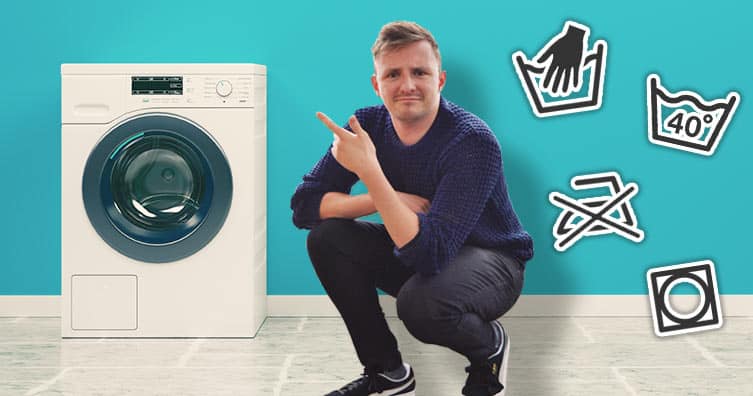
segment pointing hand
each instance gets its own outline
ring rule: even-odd
[[[354,114],[349,119],[349,125],[354,132],[351,132],[334,123],[330,118],[323,113],[317,112],[316,117],[329,128],[334,135],[334,139],[331,151],[336,160],[345,168],[362,178],[363,174],[366,172],[379,167],[375,148],[367,132],[363,129]]]

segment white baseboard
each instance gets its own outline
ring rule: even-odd
[[[0,296],[0,317],[22,317],[26,316],[41,317],[59,317],[61,314],[60,301],[61,297],[56,295],[48,296],[28,296]]]
[[[651,316],[648,295],[522,295],[507,316]],[[268,315],[274,317],[295,316],[340,316],[327,296],[319,295],[268,295]],[[0,317],[60,317],[60,296],[0,296]],[[753,316],[753,295],[720,295],[723,316]],[[396,316],[394,298],[385,295],[379,298],[386,316]],[[677,296],[678,304],[686,304],[684,300],[697,298],[697,296]]]

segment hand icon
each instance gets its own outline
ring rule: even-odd
[[[542,90],[554,96],[566,96],[575,91],[579,91],[581,82],[580,77],[582,60],[585,47],[587,43],[587,27],[568,21],[563,32],[551,40],[539,53],[535,61],[541,64],[546,63],[550,57],[551,60],[546,68],[546,75],[543,82]]]

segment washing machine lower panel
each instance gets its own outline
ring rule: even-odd
[[[138,276],[132,274],[86,275],[73,275],[66,281],[71,297],[64,302],[67,312],[63,325],[63,337],[240,337],[249,338],[255,336],[266,315],[266,306],[262,302],[266,296],[262,287],[254,288],[247,286],[254,284],[254,279],[264,279],[264,273],[248,274],[237,276],[234,283],[226,283],[220,288],[205,283],[212,281],[199,279],[185,280],[166,289],[164,274],[155,273]],[[259,266],[256,271],[263,271],[263,266]]]

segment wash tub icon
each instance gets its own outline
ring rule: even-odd
[[[605,40],[597,40],[591,50],[587,50],[590,28],[577,22],[567,21],[562,32],[553,37],[530,61],[522,51],[516,51],[512,56],[515,69],[533,112],[539,117],[546,117],[595,110],[601,107],[606,64],[607,44]]]
[[[681,91],[677,93],[672,93],[662,86],[660,77],[656,74],[650,74],[647,78],[647,96],[648,136],[651,143],[707,156],[713,155],[721,140],[740,102],[740,95],[732,90],[724,99],[718,99],[710,102],[703,99],[698,93],[690,91]],[[665,108],[672,112],[663,117]]]

